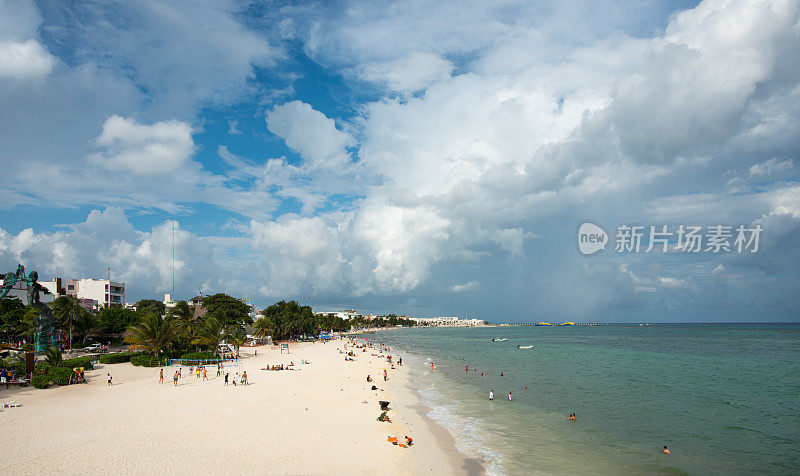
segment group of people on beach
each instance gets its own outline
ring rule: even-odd
[[[285,364],[273,365],[268,365],[262,368],[262,370],[271,371],[292,370],[294,370],[289,367],[294,367],[294,362],[292,361],[291,363],[285,366],[283,365]]]
[[[208,374],[206,366],[200,365],[196,367],[189,367],[189,375],[195,375],[197,379],[201,379],[201,381],[209,381]],[[240,377],[237,371],[232,381],[234,386],[238,382],[243,385],[247,385],[247,373],[245,370]],[[182,367],[179,367],[173,374],[173,385],[177,386],[179,381],[182,377]],[[231,381],[230,374],[226,372],[224,376],[224,385],[227,386]],[[159,372],[159,383],[164,384],[164,370],[162,367]],[[217,377],[221,376],[223,368],[221,364],[217,364]],[[109,386],[111,383],[111,377],[109,373]]]

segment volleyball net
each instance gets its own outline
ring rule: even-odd
[[[182,367],[180,366],[195,367],[199,366],[208,367],[215,367],[220,364],[223,367],[238,367],[238,358],[217,358],[215,359],[170,359],[169,364],[170,367]]]

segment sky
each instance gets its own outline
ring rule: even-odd
[[[281,300],[296,300],[321,311],[355,308],[363,313],[480,318],[494,322],[732,322],[800,321],[800,3],[792,0],[448,1],[237,2],[233,1],[0,1],[0,272],[13,271],[20,262],[43,277],[105,277],[126,282],[126,299],[161,298],[172,289],[173,229],[175,298],[220,292],[251,299],[258,309]],[[580,250],[579,226],[588,221],[601,229],[608,245],[589,255]],[[695,252],[681,247],[680,227],[700,226],[701,248]],[[627,226],[642,226],[642,249],[620,246]],[[715,226],[729,231],[728,250],[708,246]],[[653,230],[667,232],[666,246],[647,247]],[[738,228],[748,240],[737,250]]]

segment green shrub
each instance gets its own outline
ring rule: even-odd
[[[83,367],[86,369],[91,369],[92,357],[81,357],[61,361],[59,367],[70,369],[77,367]]]
[[[158,367],[161,362],[152,355],[138,355],[130,358],[131,364],[135,366],[150,367]]]
[[[49,387],[50,378],[46,375],[36,375],[31,379],[31,383],[35,388],[42,389]]]
[[[69,383],[70,377],[73,373],[70,369],[62,367],[50,367],[48,374],[50,381],[57,385],[68,385]]]
[[[185,353],[181,355],[181,359],[192,360],[215,359],[219,357],[211,352],[188,352],[190,353]]]
[[[107,354],[101,355],[99,359],[100,363],[107,364],[114,364],[119,363],[130,362],[131,358],[135,356],[148,354],[148,352],[125,352],[121,353],[117,353]]]

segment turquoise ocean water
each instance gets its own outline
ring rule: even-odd
[[[368,341],[385,343],[404,356],[404,364],[412,366],[412,385],[418,390],[430,416],[452,433],[461,452],[484,461],[488,474],[800,474],[800,324],[678,324],[674,325],[603,325],[595,327],[520,327],[397,329],[364,336]],[[671,448],[671,456],[658,452],[664,444]],[[571,412],[578,414],[575,423],[566,419]],[[532,350],[517,349],[516,345],[534,345]],[[488,401],[489,390],[495,390],[495,401]],[[506,342],[492,342],[491,338],[508,338]],[[505,399],[512,391],[515,402]]]

